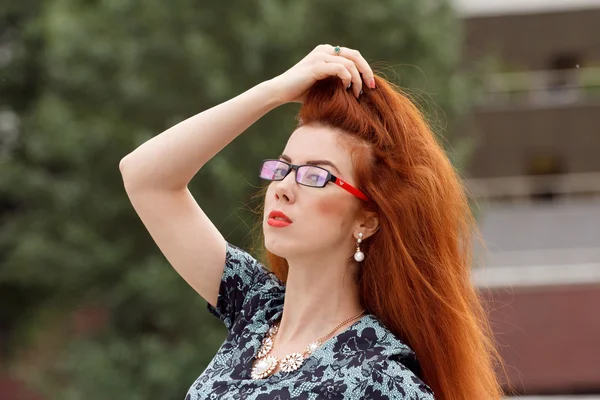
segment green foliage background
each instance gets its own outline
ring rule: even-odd
[[[375,68],[409,90],[453,148],[450,157],[462,154],[463,143],[449,134],[470,106],[472,82],[459,71],[460,24],[447,0],[388,0],[373,2],[354,0],[244,0],[215,1],[193,0],[147,1],[119,0],[23,0],[0,4],[0,123],[0,181],[0,327],[3,331],[3,356],[11,361],[11,373],[24,377],[50,399],[182,399],[191,382],[201,373],[224,338],[224,327],[205,310],[205,302],[172,270],[144,228],[128,201],[118,168],[120,159],[146,140],[179,121],[223,101],[286,70],[319,43],[338,44],[359,49]],[[288,105],[268,114],[208,163],[189,186],[200,204],[229,241],[245,244],[253,220],[248,199],[259,183],[254,173],[259,160],[282,149],[293,126],[297,106]]]

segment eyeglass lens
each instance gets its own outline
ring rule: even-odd
[[[313,166],[302,166],[297,169],[296,181],[304,185],[316,187],[322,187],[327,183],[328,173],[327,171],[319,167]],[[274,160],[268,160],[263,163],[260,173],[260,178],[268,180],[283,180],[291,167],[286,163]]]

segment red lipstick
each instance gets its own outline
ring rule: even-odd
[[[277,210],[272,210],[269,214],[267,223],[271,226],[276,227],[284,227],[290,225],[292,222],[290,218],[287,215],[282,212]]]

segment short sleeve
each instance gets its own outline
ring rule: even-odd
[[[249,317],[250,308],[248,304],[251,297],[256,297],[257,293],[265,292],[265,297],[274,291],[281,291],[283,286],[273,273],[267,270],[265,266],[245,251],[227,242],[226,247],[226,256],[224,269],[220,285],[216,308],[207,302],[208,311],[223,321],[229,331],[237,320],[242,317]]]
[[[375,366],[372,372],[371,381],[365,392],[364,399],[369,400],[390,400],[394,399],[427,400],[435,400],[433,390],[420,379],[409,369],[400,363],[393,361],[385,361]]]

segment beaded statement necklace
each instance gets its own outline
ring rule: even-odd
[[[256,358],[258,361],[252,369],[251,375],[252,379],[256,380],[263,379],[273,374],[279,364],[281,371],[290,372],[297,370],[303,363],[323,342],[327,337],[336,331],[345,324],[358,318],[367,311],[363,309],[359,314],[347,319],[323,336],[308,345],[302,353],[289,353],[280,361],[275,357],[269,354],[273,348],[274,340],[279,328],[279,322],[270,327],[262,343]]]

